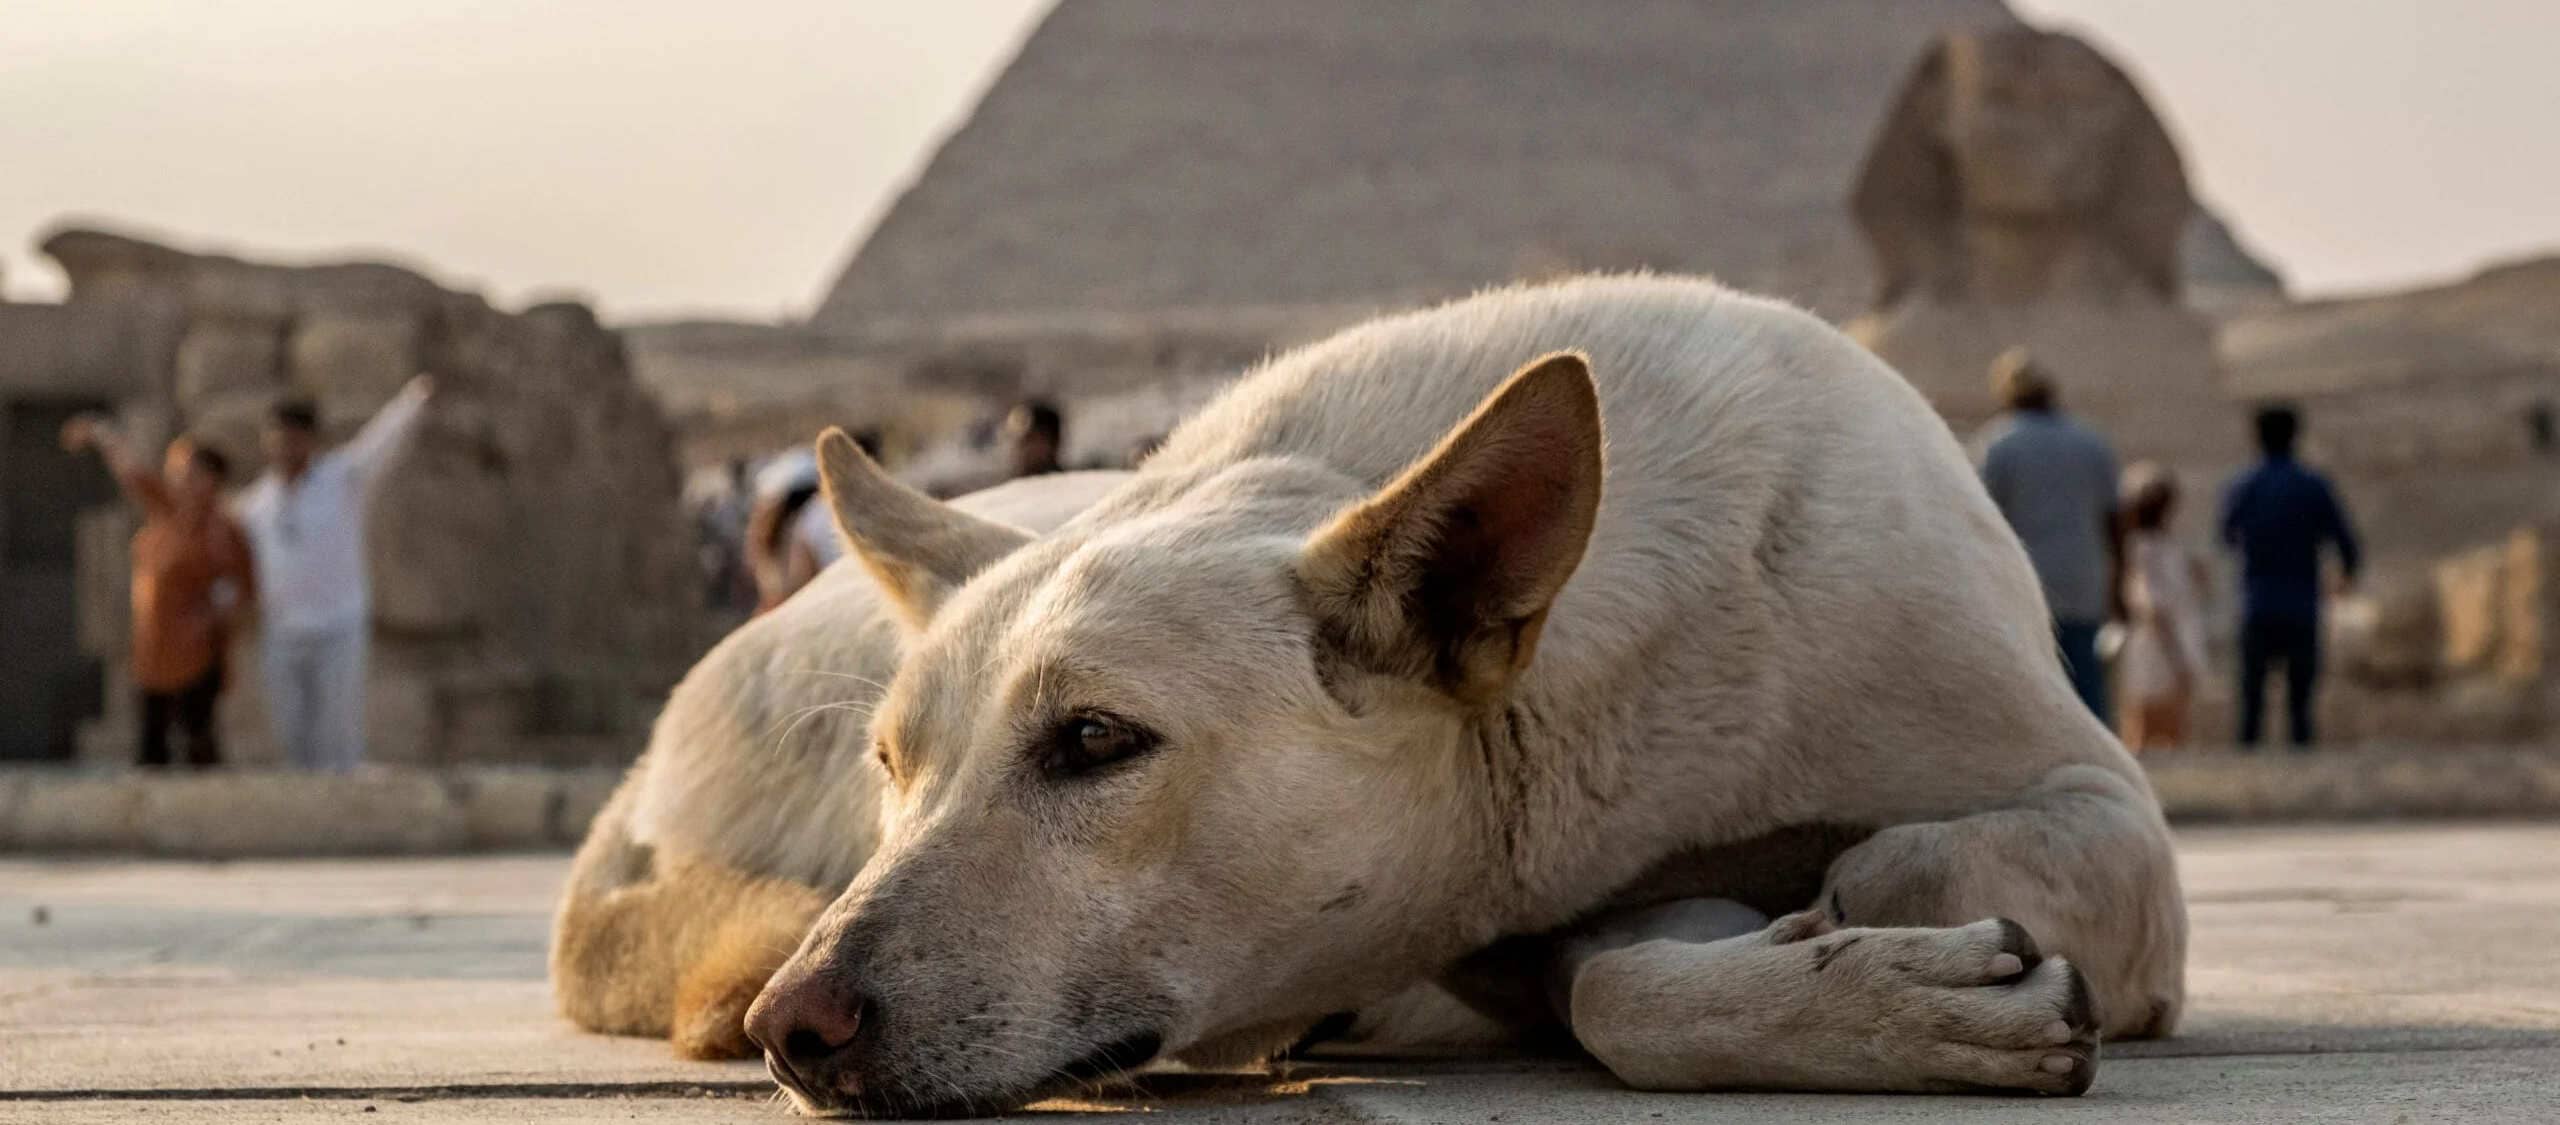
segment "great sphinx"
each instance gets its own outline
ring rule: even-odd
[[[2212,325],[2182,302],[2179,238],[2197,212],[2179,154],[2165,127],[2127,75],[2084,41],[2025,27],[1948,35],[1926,51],[1890,108],[1854,185],[1850,206],[1876,257],[1880,282],[1873,310],[1850,325],[1850,333],[1910,377],[1962,435],[1996,411],[1986,375],[1993,359],[2008,348],[2026,346],[2060,384],[2064,404],[2108,430],[2124,456],[2165,459],[2192,477],[2220,472],[2239,451],[2240,423],[2222,399],[2212,351]]]

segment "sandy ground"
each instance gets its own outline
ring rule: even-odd
[[[0,1121],[781,1121],[758,1066],[677,1062],[659,1044],[580,1035],[551,1013],[541,973],[549,907],[565,856],[404,860],[201,863],[0,859]],[[2109,1047],[2096,1088],[2082,1100],[1633,1094],[1581,1064],[1528,1059],[1323,1060],[1260,1076],[1167,1076],[1109,1103],[1045,1103],[1043,1110],[1200,1121],[1651,1122],[1703,1116],[1738,1122],[1850,1121],[2545,1122],[2560,1120],[2560,826],[2202,829],[2181,834],[2194,923],[2190,1019],[2177,1040]]]

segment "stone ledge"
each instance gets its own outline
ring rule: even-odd
[[[621,768],[547,769],[488,767],[444,770],[382,769],[346,777],[256,770],[153,774],[24,768],[0,770],[0,852],[136,854],[200,858],[344,855],[414,855],[574,847],[621,778]]]
[[[619,768],[553,769],[485,767],[444,770],[391,769],[344,777],[260,771],[151,775],[21,768],[0,771],[0,852],[138,854],[208,858],[340,855],[414,855],[574,847],[622,777]],[[2253,755],[2213,749],[2153,754],[2143,759],[2172,822],[2181,823],[2523,818],[2560,815],[2560,747],[2328,749],[2305,755],[2274,748]]]
[[[2458,747],[2375,746],[2295,752],[2279,746],[2248,753],[2224,750],[2155,753],[2141,759],[2172,822],[2183,823],[2421,819],[2506,819],[2560,815],[2560,744]]]

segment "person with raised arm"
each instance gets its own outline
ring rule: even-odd
[[[322,451],[317,407],[307,399],[288,399],[275,405],[263,439],[269,468],[241,497],[237,509],[257,555],[261,578],[262,678],[269,714],[291,767],[342,774],[357,768],[364,756],[364,694],[371,604],[364,552],[366,516],[385,472],[409,442],[434,391],[431,375],[413,378],[338,450]]]
[[[225,681],[225,652],[238,620],[249,611],[256,585],[250,548],[239,526],[221,508],[221,493],[229,473],[229,461],[216,449],[185,436],[170,442],[157,469],[137,454],[104,417],[86,413],[65,423],[62,446],[71,453],[96,451],[143,519],[130,544],[131,653],[133,678],[140,697],[137,763],[146,769],[172,765],[171,731],[183,739],[183,760],[189,767],[210,768],[222,762],[214,710]]]

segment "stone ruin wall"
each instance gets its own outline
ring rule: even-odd
[[[366,264],[284,267],[195,255],[113,235],[73,230],[45,243],[73,283],[66,310],[114,310],[156,354],[142,355],[121,412],[138,439],[192,431],[233,458],[237,486],[261,472],[257,439],[270,403],[290,391],[316,399],[330,440],[343,440],[416,372],[434,373],[439,390],[409,450],[381,488],[369,527],[375,638],[368,706],[369,757],[378,762],[441,764],[491,760],[564,762],[625,757],[634,752],[656,701],[705,641],[690,570],[691,541],[680,511],[672,432],[627,369],[621,341],[578,303],[541,304],[513,314],[394,266]],[[125,681],[125,548],[132,517],[121,510],[99,510],[82,530],[83,640],[106,658],[113,684],[84,754],[126,756],[132,693]],[[253,651],[236,651],[225,717],[229,753],[242,762],[276,759],[258,699]]]

